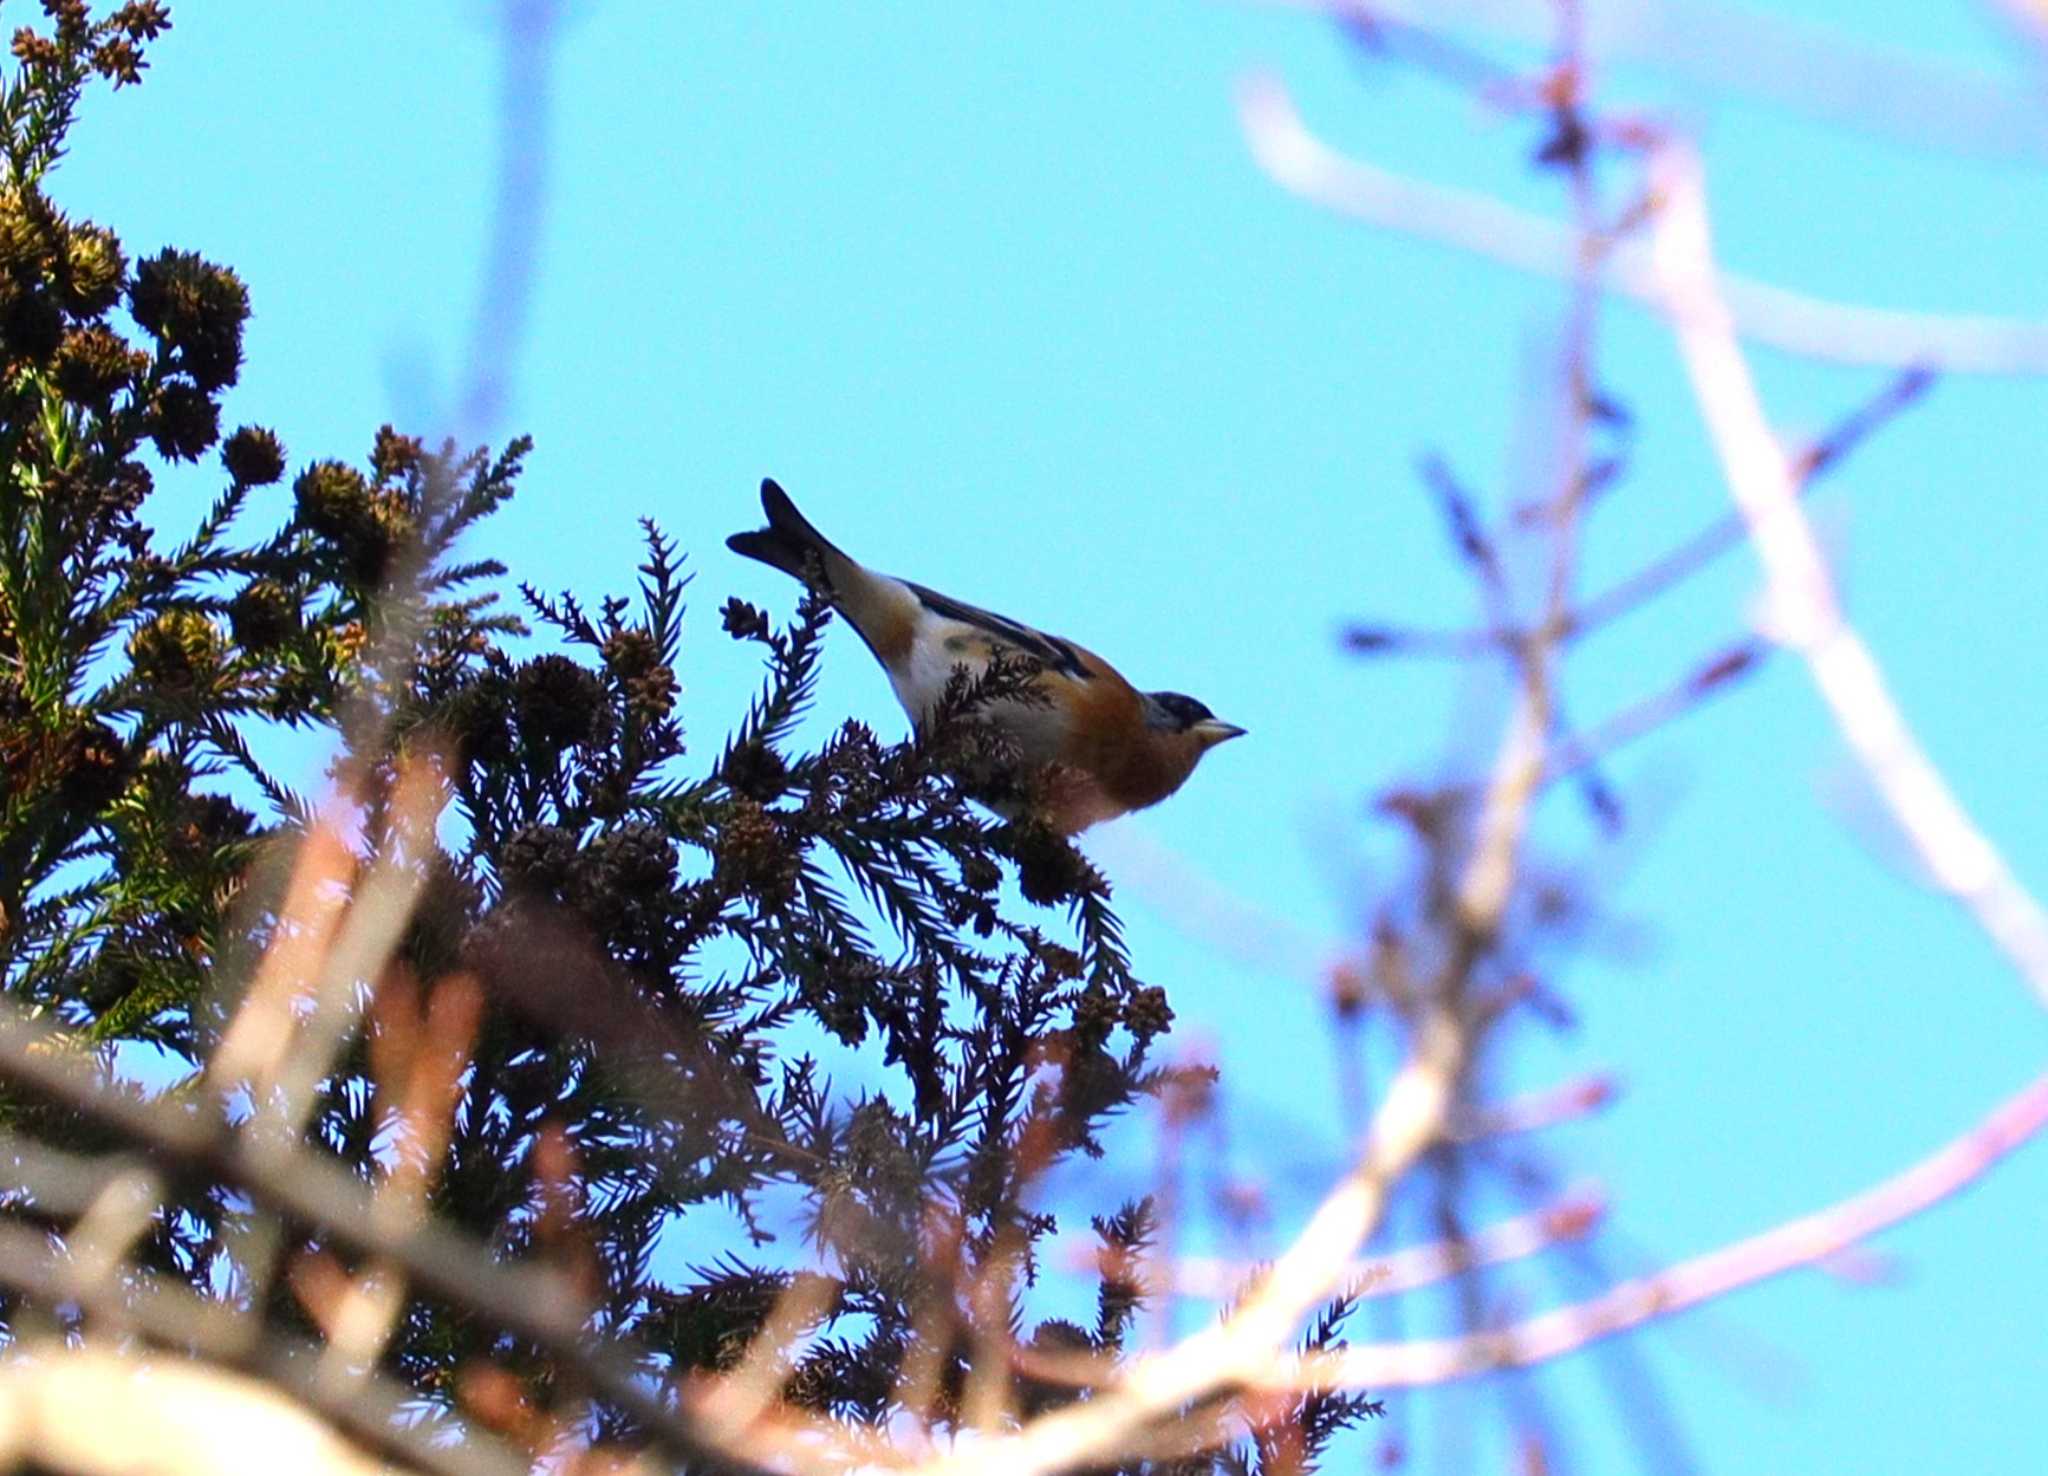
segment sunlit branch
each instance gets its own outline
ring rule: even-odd
[[[1267,75],[1249,79],[1239,90],[1240,119],[1256,161],[1277,184],[1335,213],[1472,252],[1540,276],[1571,276],[1576,269],[1579,236],[1570,227],[1483,195],[1408,177],[1339,154],[1308,130],[1281,83]],[[1726,277],[1721,286],[1734,329],[1743,337],[1806,358],[1907,367],[1929,365],[1948,372],[2015,374],[2048,370],[2048,323],[1977,316],[1923,314],[1831,302],[1749,279]],[[1669,310],[1648,250],[1638,241],[1617,242],[1607,260],[1601,285],[1661,312]]]
[[[1607,1202],[1596,1190],[1579,1190],[1546,1207],[1478,1230],[1462,1241],[1437,1241],[1351,1262],[1345,1271],[1345,1282],[1363,1298],[1394,1296],[1436,1284],[1467,1271],[1510,1263],[1594,1233],[1607,1214]],[[1220,1300],[1234,1296],[1256,1273],[1256,1267],[1213,1257],[1183,1256],[1160,1270],[1170,1275],[1174,1288],[1185,1295]]]
[[[268,1382],[368,1449],[435,1476],[509,1476],[524,1469],[493,1437],[460,1423],[424,1422],[403,1409],[415,1396],[370,1372],[340,1389],[315,1375],[313,1351],[266,1334],[241,1308],[201,1298],[182,1286],[130,1273],[119,1286],[81,1280],[76,1267],[40,1234],[18,1226],[0,1225],[0,1283],[51,1304],[75,1304],[101,1328],[127,1338],[139,1332],[152,1342],[220,1367],[190,1364],[198,1375],[229,1370]],[[167,1356],[157,1365],[176,1367],[178,1361]]]
[[[1382,1389],[1441,1383],[1542,1362],[1788,1271],[1824,1263],[1873,1234],[1949,1199],[2048,1126],[2048,1078],[2043,1076],[2006,1101],[1967,1132],[1903,1172],[1850,1199],[1747,1239],[1620,1285],[1600,1296],[1495,1330],[1446,1339],[1359,1346],[1273,1372],[1268,1381],[1282,1387],[1322,1386]]]
[[[303,1152],[252,1151],[232,1133],[218,1132],[197,1117],[110,1092],[80,1065],[50,1047],[40,1032],[10,1011],[0,1019],[0,1075],[165,1162],[209,1174],[240,1189],[267,1208],[323,1231],[334,1246],[399,1267],[415,1284],[548,1351],[564,1368],[625,1411],[654,1438],[686,1453],[707,1453],[693,1422],[678,1414],[640,1375],[615,1355],[592,1346],[586,1336],[581,1300],[564,1277],[540,1270],[499,1265],[483,1247],[430,1219],[407,1217],[390,1224],[375,1211],[373,1193],[350,1175]],[[750,1465],[745,1453],[723,1453],[727,1464]]]
[[[341,1437],[323,1420],[268,1384],[179,1359],[43,1346],[10,1359],[0,1403],[0,1464],[70,1472],[82,1476],[121,1476],[144,1470],[168,1476],[267,1476],[280,1471],[304,1472],[309,1476],[373,1476],[393,1470]]]
[[[1445,1015],[1424,1020],[1409,1061],[1393,1080],[1376,1115],[1369,1147],[1362,1161],[1328,1195],[1297,1239],[1231,1315],[1163,1352],[1134,1361],[1117,1384],[1087,1401],[1043,1415],[1010,1434],[982,1440],[917,1467],[933,1476],[997,1469],[1022,1476],[1096,1462],[1106,1454],[1122,1451],[1156,1423],[1212,1391],[1250,1383],[1278,1357],[1304,1316],[1340,1282],[1357,1248],[1380,1221],[1388,1191],[1438,1136],[1466,1057],[1463,1031]]]
[[[1960,805],[1909,729],[1868,649],[1843,615],[1825,559],[1798,502],[1795,479],[1761,406],[1713,260],[1699,161],[1675,144],[1660,155],[1657,183],[1665,203],[1655,224],[1656,264],[1684,360],[1732,495],[1750,530],[1768,580],[1768,635],[1803,657],[1844,738],[1932,878],[1963,905],[2004,952],[2044,1005],[2048,1005],[2048,916],[2010,871],[2002,857]]]

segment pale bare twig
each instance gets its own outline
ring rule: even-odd
[[[110,1178],[75,1221],[67,1240],[72,1253],[71,1276],[78,1287],[111,1286],[119,1277],[135,1244],[146,1234],[162,1203],[165,1188],[157,1175],[144,1167],[129,1165]]]
[[[1389,1188],[1437,1137],[1465,1058],[1466,1041],[1455,1021],[1441,1013],[1424,1021],[1410,1059],[1392,1082],[1375,1118],[1369,1147],[1362,1161],[1335,1186],[1299,1236],[1232,1315],[1160,1353],[1135,1360],[1116,1384],[1087,1401],[1040,1416],[1014,1431],[942,1454],[916,1468],[930,1476],[961,1476],[994,1468],[1024,1476],[1093,1463],[1128,1448],[1156,1425],[1207,1394],[1249,1383],[1276,1357],[1306,1313],[1340,1282],[1353,1254],[1381,1217]]]
[[[380,1027],[371,1038],[371,1057],[380,1105],[389,1105],[395,1114],[391,1159],[376,1184],[372,1211],[386,1227],[401,1228],[428,1213],[427,1196],[439,1172],[482,1010],[482,991],[473,975],[457,973],[438,982],[419,1018],[412,1018],[418,991],[407,969],[387,970],[374,996]],[[293,1267],[295,1289],[320,1323],[328,1341],[316,1377],[341,1386],[366,1375],[376,1364],[396,1330],[407,1303],[407,1282],[398,1267],[378,1260],[351,1275],[323,1253]]]
[[[1593,1233],[1605,1217],[1607,1206],[1603,1195],[1589,1188],[1574,1191],[1550,1206],[1485,1227],[1462,1240],[1435,1241],[1353,1261],[1345,1270],[1344,1284],[1361,1299],[1399,1295],[1433,1285],[1466,1271],[1509,1263]],[[1256,1273],[1257,1267],[1210,1256],[1181,1256],[1165,1268],[1175,1289],[1187,1296],[1221,1300],[1234,1296]],[[1093,1265],[1097,1253],[1080,1245],[1073,1247],[1075,1264]]]
[[[2044,1005],[2048,1005],[2048,918],[1958,802],[1911,732],[1866,645],[1844,616],[1820,545],[1799,505],[1794,475],[1762,409],[1714,263],[1700,165],[1691,150],[1673,143],[1658,156],[1657,183],[1664,204],[1655,224],[1656,271],[1683,357],[1732,497],[1748,526],[1768,580],[1767,635],[1801,655],[1844,738],[1931,877],[1963,906],[2000,948]]]
[[[374,1264],[352,1275],[325,1251],[303,1255],[287,1269],[287,1281],[320,1329],[327,1343],[315,1368],[315,1381],[339,1391],[369,1374],[404,1311],[407,1299],[405,1279],[386,1264]]]
[[[316,816],[299,842],[276,934],[207,1066],[207,1079],[218,1097],[243,1080],[257,1080],[285,1056],[291,1042],[302,1000],[310,994],[348,908],[348,892],[357,867],[331,811]]]
[[[1583,1118],[1611,1106],[1619,1090],[1614,1076],[1603,1072],[1586,1074],[1550,1088],[1521,1095],[1505,1101],[1473,1105],[1461,1110],[1446,1127],[1452,1139],[1462,1142],[1534,1132]]]
[[[434,822],[449,798],[437,754],[403,758],[389,806],[390,822],[377,855],[356,880],[356,890],[313,975],[311,999],[286,1049],[265,1060],[261,1083],[270,1089],[257,1098],[258,1120],[274,1112],[277,1130],[251,1136],[251,1143],[273,1144],[281,1151],[294,1151],[318,1101],[317,1087],[354,1031],[366,990],[380,976],[402,937],[427,874],[422,858],[431,853]]]
[[[1746,541],[1746,532],[1739,513],[1732,513],[1711,523],[1642,568],[1582,602],[1573,613],[1570,630],[1574,636],[1596,629],[1647,603]],[[1794,457],[1799,488],[1802,495],[1876,430],[1919,401],[1935,379],[1930,371],[1916,364],[1900,372],[1814,440]]]
[[[784,1288],[735,1367],[722,1377],[700,1380],[688,1406],[709,1435],[726,1443],[743,1443],[780,1399],[782,1388],[793,1368],[791,1352],[801,1338],[816,1328],[829,1312],[837,1287],[828,1277],[796,1276]]]
[[[1277,184],[1340,215],[1447,244],[1537,275],[1568,276],[1577,271],[1578,233],[1571,227],[1476,193],[1408,177],[1341,155],[1308,130],[1280,81],[1263,75],[1248,79],[1239,89],[1240,120],[1256,161]],[[1825,360],[1906,367],[1932,365],[1947,373],[2018,374],[2048,371],[2048,323],[1981,316],[1925,314],[1831,302],[1747,278],[1723,277],[1721,288],[1734,330],[1741,336],[1793,354]],[[1613,250],[1603,277],[1604,286],[1661,313],[1670,310],[1648,249],[1638,243],[1622,243]]]
[[[1791,1270],[1821,1264],[1880,1231],[1951,1198],[2048,1126],[2048,1075],[2008,1099],[1968,1131],[1899,1174],[1850,1199],[1615,1288],[1588,1301],[1557,1309],[1498,1330],[1436,1340],[1359,1346],[1268,1374],[1274,1387],[1348,1387],[1382,1389],[1440,1383],[1541,1362]]]
[[[69,1216],[81,1214],[109,1185],[145,1166],[137,1158],[119,1155],[90,1156],[59,1149],[5,1127],[0,1127],[0,1159],[8,1164],[9,1180],[0,1193],[0,1212],[32,1207],[46,1214]]]

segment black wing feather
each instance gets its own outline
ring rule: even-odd
[[[1064,640],[1051,636],[989,611],[964,604],[921,585],[904,581],[925,608],[938,615],[976,627],[1044,664],[1048,669],[1082,680],[1092,679],[1094,674],[1083,662],[1076,648]]]

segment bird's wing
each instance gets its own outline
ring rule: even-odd
[[[916,583],[902,581],[925,609],[935,615],[973,627],[1044,664],[1047,669],[1077,680],[1092,680],[1097,673],[1084,659],[1079,649],[1064,639],[1047,634],[1000,615],[965,604]]]

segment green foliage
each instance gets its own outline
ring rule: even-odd
[[[389,1002],[467,976],[484,1001],[429,1205],[505,1257],[563,1264],[581,1279],[597,1333],[630,1341],[650,1374],[730,1365],[805,1259],[825,1269],[822,1326],[791,1377],[794,1395],[817,1410],[872,1421],[889,1414],[914,1344],[938,1360],[940,1415],[952,1411],[987,1306],[1025,1341],[1115,1354],[1133,1321],[1136,1282],[1109,1277],[1093,1333],[1050,1322],[1024,1334],[1022,1301],[1054,1218],[1031,1204],[1030,1184],[1161,1080],[1148,1055],[1172,1019],[1163,994],[1133,977],[1101,877],[1044,826],[1000,823],[976,806],[1005,756],[972,714],[992,697],[1018,698],[1028,672],[1003,665],[955,685],[927,730],[893,747],[856,722],[802,739],[830,608],[810,593],[787,626],[731,601],[722,624],[766,665],[760,693],[707,763],[687,743],[678,697],[688,579],[676,546],[649,523],[636,590],[595,604],[521,586],[546,650],[481,587],[506,571],[456,548],[515,489],[527,443],[491,458],[380,431],[364,466],[314,459],[290,480],[279,437],[254,425],[220,436],[222,398],[237,380],[249,294],[231,270],[173,249],[130,265],[112,231],[66,218],[41,192],[86,79],[135,80],[142,46],[168,23],[155,5],[127,5],[101,22],[62,2],[53,37],[19,37],[0,109],[9,176],[0,204],[0,959],[9,998],[95,1047],[147,1042],[196,1067],[210,1054],[280,914],[284,862],[313,819],[308,804],[256,757],[270,724],[332,732],[359,812],[348,842],[366,852],[400,845],[391,794],[402,768],[435,754],[456,822],[407,856],[423,878],[394,972],[355,984],[378,993],[365,1030],[319,1087],[308,1142],[370,1178],[402,1154],[388,1065],[407,1026]],[[150,1267],[284,1324],[304,1321],[271,1256],[245,1244],[248,1205],[204,1179],[184,1182],[141,1253]],[[430,1405],[454,1402],[460,1371],[486,1359],[517,1376],[535,1409],[575,1402],[545,1349],[520,1346],[461,1307],[415,1299],[385,1359]],[[152,491],[157,470],[217,452],[224,485],[199,511]],[[93,1149],[84,1128],[20,1101],[0,1099],[0,1124],[52,1144]],[[836,1090],[819,1059],[828,1038],[880,1062],[866,1090]],[[804,1246],[777,1246],[767,1199],[795,1192]],[[1002,896],[1006,874],[1035,906],[1067,909],[1071,944]],[[1097,1226],[1126,1256],[1150,1231],[1133,1206]],[[755,1249],[732,1252],[735,1219]]]

